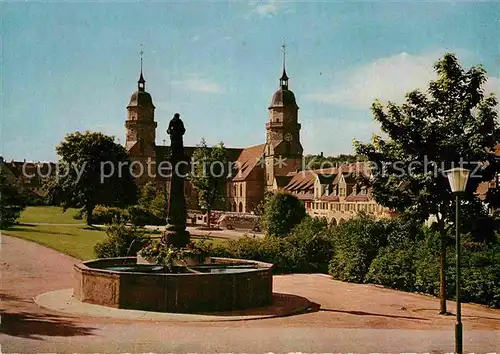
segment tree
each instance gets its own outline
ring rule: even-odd
[[[334,165],[339,165],[356,162],[364,160],[362,156],[351,155],[349,154],[340,154],[337,156],[325,156],[321,155],[308,155],[304,156],[304,164],[306,168],[311,170],[323,168],[330,168],[336,166]]]
[[[302,202],[295,196],[291,194],[283,192],[278,192],[269,198],[264,208],[264,213],[261,219],[262,225],[269,236],[283,237],[289,234],[293,227],[299,224],[306,215],[306,211]]]
[[[19,186],[9,181],[4,172],[5,167],[1,166],[0,169],[0,229],[3,229],[16,223],[22,211],[27,206],[27,199],[25,194]]]
[[[194,166],[189,178],[197,193],[198,197],[198,202],[201,209],[207,212],[207,226],[210,227],[210,218],[211,212],[217,203],[223,204],[225,201],[225,191],[226,181],[229,175],[229,169],[226,149],[222,142],[209,149],[203,138],[193,154],[193,160]]]
[[[151,213],[162,220],[166,220],[167,216],[168,206],[168,194],[167,190],[165,186],[160,187],[156,186],[156,194],[151,203],[149,209]]]
[[[407,94],[405,103],[399,105],[389,102],[386,108],[376,100],[372,105],[372,112],[375,120],[381,124],[381,128],[388,138],[383,139],[379,136],[374,136],[371,143],[365,144],[354,141],[356,153],[366,156],[372,163],[372,180],[373,194],[377,202],[398,212],[408,212],[421,221],[426,220],[432,215],[437,219],[433,227],[440,233],[440,313],[446,313],[446,248],[448,241],[448,229],[453,225],[454,211],[454,199],[443,171],[453,167],[463,167],[473,170],[465,193],[462,199],[464,215],[476,217],[485,213],[485,209],[475,193],[480,183],[492,180],[500,170],[498,160],[494,153],[496,144],[500,141],[500,132],[495,108],[497,101],[493,95],[485,96],[482,87],[486,80],[486,73],[482,67],[474,66],[466,71],[461,67],[455,55],[446,53],[434,66],[438,78],[430,83],[426,94],[416,90]],[[495,202],[494,193],[488,192],[487,200],[492,206]]]
[[[137,199],[137,188],[130,171],[131,165],[124,147],[114,142],[114,138],[101,133],[91,132],[77,132],[66,135],[63,141],[55,148],[60,158],[59,168],[56,182],[52,187],[52,192],[58,195],[56,199],[61,200],[64,209],[75,205],[84,209],[88,225],[92,225],[92,212],[95,206],[99,204],[104,205],[125,206],[135,203]]]
[[[155,183],[150,181],[143,185],[140,191],[140,193],[139,204],[145,208],[148,209],[155,198],[157,194],[157,188],[155,184]]]
[[[263,199],[258,203],[254,210],[254,214],[259,216],[264,214],[265,206],[268,201],[273,195],[274,193],[270,191],[265,191]]]

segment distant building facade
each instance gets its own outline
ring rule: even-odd
[[[336,224],[363,211],[381,216],[387,215],[387,209],[376,204],[369,189],[358,185],[354,176],[358,173],[368,173],[363,165],[353,164],[327,170],[301,170],[303,161],[303,148],[300,141],[300,126],[298,114],[299,110],[294,93],[289,88],[289,79],[284,65],[278,88],[272,96],[268,109],[269,117],[265,126],[266,132],[266,140],[264,144],[243,148],[228,148],[228,159],[235,168],[225,187],[227,203],[224,208],[228,211],[246,213],[252,212],[263,199],[265,193],[281,190],[294,194],[305,203],[306,209],[310,215],[327,218],[329,222]],[[127,106],[128,116],[125,122],[126,132],[125,147],[129,154],[131,161],[145,166],[148,160],[156,168],[169,159],[169,146],[155,145],[157,125],[154,114],[155,108],[151,95],[145,90],[146,82],[141,68],[137,91],[133,93]],[[197,210],[197,197],[196,192],[190,182],[185,181],[185,190],[188,208]],[[190,161],[196,146],[185,146],[186,161]],[[138,185],[142,185],[152,179],[146,173],[137,178]],[[158,184],[166,184],[169,179],[158,174],[154,179]],[[351,171],[352,167],[358,170]]]
[[[227,179],[224,189],[226,193],[226,204],[219,209],[243,213],[252,212],[263,199],[266,192],[285,191],[295,195],[304,202],[307,212],[313,217],[324,217],[333,225],[338,224],[362,212],[379,217],[386,217],[392,215],[391,211],[376,203],[369,188],[359,183],[357,176],[370,177],[370,172],[366,164],[360,163],[345,164],[333,168],[309,170],[303,167],[303,149],[300,138],[299,108],[294,94],[289,88],[289,79],[283,62],[283,70],[277,91],[273,94],[268,108],[269,116],[265,125],[266,139],[263,144],[242,148],[226,148],[228,161],[235,167],[231,177]],[[135,170],[142,169],[144,173],[135,173],[137,185],[141,186],[150,181],[167,186],[169,179],[157,171],[163,162],[169,161],[170,146],[156,145],[156,131],[155,108],[151,94],[146,91],[146,83],[141,67],[137,90],[131,96],[127,106],[126,133],[125,146]],[[22,186],[38,196],[44,196],[43,183],[44,177],[55,174],[56,165],[50,162],[40,163],[0,160],[0,165],[9,180]],[[198,209],[198,197],[190,181],[185,181],[186,204],[189,209]],[[186,163],[190,161],[197,146],[185,146]],[[478,188],[478,194],[482,199],[492,184],[484,183]],[[153,171],[154,178],[148,173],[148,169]],[[500,145],[496,153],[500,155]]]

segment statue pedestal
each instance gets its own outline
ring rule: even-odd
[[[167,225],[166,230],[162,233],[162,237],[161,239],[164,244],[178,248],[186,247],[190,240],[190,233],[186,230],[184,226],[179,227],[174,225]]]

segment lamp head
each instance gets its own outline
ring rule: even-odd
[[[445,171],[446,175],[447,175],[451,190],[454,193],[460,192],[464,192],[466,188],[467,183],[470,171],[468,169],[460,168],[454,168],[449,170]]]

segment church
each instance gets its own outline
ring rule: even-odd
[[[307,212],[312,216],[323,217],[334,225],[353,217],[361,211],[380,217],[386,217],[391,215],[389,210],[376,203],[369,188],[359,184],[357,177],[361,174],[368,178],[371,172],[364,163],[345,164],[326,169],[311,170],[303,168],[303,148],[300,141],[299,107],[294,94],[289,88],[289,80],[283,57],[283,68],[277,91],[272,94],[268,108],[269,116],[266,125],[266,140],[263,144],[242,148],[227,148],[227,158],[237,168],[226,182],[226,205],[222,208],[228,211],[250,214],[263,199],[266,192],[286,191],[295,195],[304,202]],[[155,142],[157,124],[155,120],[155,108],[151,94],[146,91],[146,83],[141,67],[137,91],[132,94],[127,108],[128,116],[125,122],[126,132],[125,146],[132,162],[136,161],[144,166],[150,160],[157,166],[168,159],[170,146],[157,146]],[[186,180],[185,187],[187,209],[198,209],[198,202],[196,192],[190,182]],[[190,160],[197,146],[184,146],[186,162]],[[157,173],[153,180],[160,185],[167,185],[168,179]],[[136,179],[139,186],[152,179],[144,174]]]
[[[295,173],[301,168],[303,149],[300,140],[300,130],[301,126],[298,120],[298,113],[299,109],[294,94],[289,88],[289,80],[283,59],[283,69],[278,89],[272,96],[269,108],[269,119],[265,126],[266,132],[266,143],[244,148],[227,148],[228,159],[236,168],[231,179],[227,181],[226,190],[227,210],[245,213],[252,212],[263,198],[266,191],[272,191],[284,187],[283,183],[291,174]],[[141,67],[137,91],[132,94],[127,108],[128,116],[125,122],[126,132],[125,147],[132,162],[136,161],[145,167],[150,160],[157,166],[168,158],[169,146],[155,145],[156,133],[155,108],[151,94],[146,91],[146,81]],[[188,208],[197,210],[197,200],[196,193],[190,182],[185,181],[185,191]],[[185,146],[185,158],[190,161],[196,146]],[[149,181],[150,177],[146,174],[142,174],[137,180],[138,185],[142,185]],[[156,174],[155,181],[160,184],[167,183],[166,179]]]

